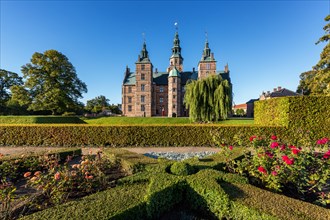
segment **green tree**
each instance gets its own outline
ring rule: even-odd
[[[201,80],[191,81],[187,84],[185,88],[186,90],[184,98],[184,103],[187,109],[189,109],[189,116],[191,121],[201,121],[205,122],[210,121],[217,121],[222,119],[226,119],[231,111],[232,97],[231,85],[227,80],[223,80],[220,75],[214,75]]]
[[[109,106],[108,109],[114,114],[122,114],[122,112],[119,107],[118,105],[113,104]]]
[[[326,22],[328,22],[324,27],[325,35],[320,38],[316,44],[323,42],[328,42],[320,55],[320,60],[313,68],[313,70],[305,72],[300,75],[300,82],[298,87],[297,92],[303,91],[305,95],[306,94],[330,95],[330,38],[330,14],[325,19]]]
[[[235,114],[239,116],[244,116],[245,115],[245,111],[242,109],[236,109],[236,110]]]
[[[2,69],[0,69],[0,107],[3,107],[0,109],[4,109],[6,106],[6,102],[9,101],[9,100],[11,96],[10,88],[13,86],[18,86],[23,84],[22,77],[21,77],[16,73],[12,72]]]
[[[23,75],[26,80],[22,88],[16,88],[13,92],[14,99],[21,104],[27,104],[29,110],[38,111],[51,111],[53,115],[71,111],[77,108],[82,104],[77,100],[82,97],[82,93],[87,93],[87,85],[78,78],[74,66],[69,61],[67,57],[61,53],[55,50],[48,50],[43,53],[34,53],[31,60],[31,62],[21,67]]]
[[[110,100],[105,97],[106,96],[101,95],[89,100],[88,99],[85,109],[90,112],[97,113],[101,112],[111,105],[109,103]]]

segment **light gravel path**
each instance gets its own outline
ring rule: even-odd
[[[150,152],[175,152],[179,153],[198,152],[209,151],[216,152],[220,151],[220,148],[202,147],[134,147],[130,148],[121,148],[123,149],[140,154],[144,154]],[[5,156],[12,155],[17,155],[33,153],[38,152],[54,150],[61,149],[61,147],[0,147],[0,154],[7,155]],[[82,150],[83,150],[83,154],[87,154],[91,152],[93,154],[102,149],[103,148],[99,148],[95,147],[93,148],[87,147],[83,147]]]

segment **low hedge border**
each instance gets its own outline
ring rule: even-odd
[[[208,125],[182,125],[154,126],[108,126],[86,125],[31,125],[27,126],[17,125],[0,125],[0,145],[5,146],[57,146],[70,147],[93,146],[127,147],[142,146],[215,146],[213,139],[213,134],[216,134],[228,143],[232,142],[234,137],[239,138],[243,144],[247,144],[250,136],[255,135],[261,135],[268,136],[275,134],[285,140],[291,140],[285,127],[254,126]]]
[[[74,116],[0,116],[0,124],[50,124],[86,124],[86,122],[78,117]]]

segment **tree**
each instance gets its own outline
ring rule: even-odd
[[[220,75],[213,75],[201,80],[193,81],[188,82],[185,88],[186,90],[184,98],[184,103],[186,107],[189,111],[190,120],[195,121],[217,121],[222,119],[226,119],[231,111],[232,96],[231,85],[227,80],[223,80]]]
[[[4,109],[6,105],[6,103],[10,98],[11,97],[10,88],[13,86],[18,86],[23,84],[22,77],[21,77],[16,73],[12,72],[2,69],[0,69],[0,107],[2,107]]]
[[[311,94],[330,95],[330,38],[330,13],[325,19],[326,22],[328,22],[324,27],[325,35],[320,38],[316,44],[323,42],[328,42],[320,55],[320,61],[315,65],[311,71],[305,72],[300,75],[300,82],[298,87],[297,92],[304,90],[304,94]]]
[[[23,87],[17,88],[13,91],[13,95],[18,102],[22,104],[27,104],[29,110],[38,111],[50,111],[54,114],[58,114],[78,108],[80,105],[78,99],[82,97],[82,93],[87,93],[87,86],[77,76],[75,68],[69,61],[67,57],[61,53],[55,50],[48,50],[43,53],[34,53],[31,60],[31,62],[21,67],[24,78],[26,78]]]
[[[242,109],[236,109],[236,110],[235,114],[239,116],[244,116],[245,115],[245,111]]]
[[[95,99],[88,100],[85,108],[86,110],[94,113],[98,113],[106,109],[106,107],[108,107],[110,106],[109,102],[110,100],[105,97],[106,96],[101,95],[94,98]]]
[[[113,104],[109,106],[108,109],[114,114],[122,114],[122,112],[119,107],[118,105]]]

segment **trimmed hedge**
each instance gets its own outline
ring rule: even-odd
[[[251,135],[264,135],[268,136],[275,134],[284,139],[291,139],[287,134],[287,129],[283,127],[255,126],[233,126],[203,125],[187,125],[149,126],[108,126],[86,125],[28,125],[24,126],[18,125],[0,125],[0,145],[7,146],[62,146],[66,147],[97,146],[114,146],[118,147],[135,146],[215,146],[211,131],[224,139],[230,144],[235,136],[239,137],[246,145]]]
[[[289,132],[292,137],[292,141],[297,142],[299,138],[307,134],[314,141],[323,137],[330,137],[330,96],[300,96],[298,97],[289,97],[277,98],[255,102],[255,124],[266,126],[272,125],[281,126],[286,126],[290,132]]]
[[[86,124],[86,122],[79,118],[80,117],[70,116],[0,116],[0,124]]]

